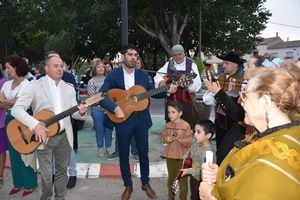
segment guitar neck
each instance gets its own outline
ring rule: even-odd
[[[46,127],[47,127],[57,122],[62,119],[63,119],[68,116],[74,113],[79,110],[77,105],[75,106],[74,106],[56,115],[51,118],[44,121],[43,122],[45,123]]]
[[[170,87],[170,85],[164,85],[166,86],[162,86],[158,88],[153,89],[141,94],[136,95],[136,97],[139,99],[137,100],[141,100],[147,98],[148,98],[157,94],[168,91]]]
[[[175,179],[175,181],[181,179],[179,178],[183,178],[181,177],[183,172],[181,171],[179,171]]]

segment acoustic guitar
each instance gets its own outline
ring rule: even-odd
[[[182,174],[184,172],[180,171],[179,171],[172,185],[172,192],[174,196],[178,191],[179,189],[179,179],[182,178]],[[187,157],[184,161],[182,166],[182,170],[183,169],[191,168],[192,166],[192,161],[191,152],[189,152]],[[188,176],[186,175],[184,176],[183,177]]]
[[[146,90],[143,86],[137,85],[136,85],[132,87],[127,90],[117,89],[112,89],[107,92],[106,96],[123,110],[125,117],[123,118],[117,118],[115,114],[111,112],[107,112],[108,117],[114,122],[117,123],[121,123],[128,119],[131,115],[133,112],[145,110],[149,105],[150,102],[149,97],[169,90],[171,84],[167,84],[167,85],[154,89],[147,91]],[[180,78],[178,81],[173,81],[173,84],[175,84],[181,87],[184,87],[191,84],[193,79],[197,76],[195,73],[189,73]]]
[[[41,143],[35,140],[35,133],[31,131],[28,127],[16,119],[10,121],[7,127],[7,132],[8,138],[10,142],[15,149],[17,151],[21,154],[28,154],[33,152],[39,147]],[[56,115],[52,111],[45,109],[38,112],[33,117],[40,121],[44,123],[49,130],[47,133],[47,137],[51,137],[56,135],[59,132],[60,128],[59,124],[59,120],[63,119],[79,110],[77,105],[76,105]],[[89,106],[90,106],[104,99],[102,92],[92,96],[85,100],[84,103]]]

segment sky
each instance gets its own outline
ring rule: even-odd
[[[265,38],[271,37],[275,37],[277,31],[282,40],[286,41],[289,36],[289,41],[296,40],[300,40],[300,1],[298,0],[267,0],[264,5],[265,5],[266,9],[270,11],[272,15],[268,21],[267,28],[263,31],[262,32],[261,36]],[[299,27],[297,28],[291,27],[274,24],[275,23],[277,23],[289,25]]]

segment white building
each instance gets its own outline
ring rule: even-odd
[[[290,41],[284,42],[271,46],[268,48],[268,52],[275,56],[276,57],[277,57],[284,60],[293,60],[295,61],[299,59],[300,45],[300,40],[295,40],[297,41]]]
[[[276,37],[270,38],[266,38],[257,46],[255,51],[252,53],[255,55],[264,55],[265,53],[269,53],[273,55],[275,57],[277,57],[283,60],[298,60],[300,57],[300,40],[292,41],[283,41],[277,34]]]

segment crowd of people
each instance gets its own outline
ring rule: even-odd
[[[133,44],[122,48],[119,66],[115,69],[111,62],[97,58],[92,59],[90,70],[86,73],[87,95],[92,96],[101,93],[105,94],[114,89],[128,91],[137,85],[142,86],[146,91],[167,87],[167,89],[150,95],[152,97],[165,99],[165,114],[166,124],[160,138],[165,150],[162,157],[165,158],[168,172],[167,186],[168,190],[167,198],[171,200],[176,198],[174,182],[179,181],[179,200],[193,199],[297,199],[300,195],[300,170],[300,139],[299,135],[300,127],[300,63],[292,62],[281,63],[271,66],[271,58],[263,56],[253,56],[247,61],[243,59],[236,52],[230,51],[219,58],[224,62],[219,70],[214,70],[212,62],[204,62],[205,68],[210,74],[203,81],[207,89],[202,101],[213,108],[215,113],[215,122],[201,117],[195,101],[195,93],[201,89],[201,79],[197,65],[185,55],[185,51],[182,45],[177,44],[172,47],[172,56],[157,72],[152,83],[137,49]],[[63,60],[58,52],[51,51],[46,54],[44,64],[44,72],[35,77],[29,75],[28,61],[17,55],[9,55],[3,62],[9,77],[5,76],[2,67],[0,77],[0,188],[4,184],[3,173],[7,150],[9,151],[13,184],[9,195],[13,195],[23,190],[23,196],[29,196],[37,186],[37,169],[41,173],[42,200],[52,199],[54,186],[55,199],[65,199],[66,189],[76,187],[76,161],[78,120],[84,120],[88,107],[84,102],[79,102],[77,87],[78,79],[69,59]],[[148,134],[152,123],[149,108],[133,112],[129,118],[117,124],[107,116],[108,112],[113,113],[117,119],[123,119],[127,116],[126,109],[105,95],[98,104],[92,105],[91,110],[98,151],[96,156],[110,160],[118,158],[125,189],[120,196],[122,200],[130,199],[133,189],[129,161],[129,153],[140,163],[142,189],[150,199],[156,199],[156,194],[150,185],[149,170],[149,147]],[[8,138],[6,128],[8,123],[15,118],[28,127],[34,134],[30,141],[36,141],[41,144],[33,153],[24,155],[18,152]],[[49,138],[50,127],[33,116],[46,109],[56,115],[76,105],[78,111],[60,120],[57,133]],[[184,86],[173,83],[192,73],[195,74],[190,85]],[[206,152],[212,152],[213,158],[209,163]],[[113,132],[115,132],[115,149],[112,150]],[[136,102],[140,98],[137,93]],[[189,189],[191,196],[187,197]],[[286,191],[287,186],[291,192]],[[215,137],[216,146],[213,141]]]

